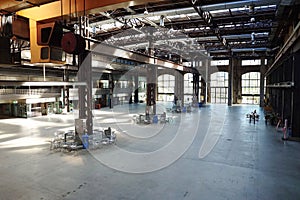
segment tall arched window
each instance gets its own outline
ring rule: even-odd
[[[187,103],[191,103],[193,98],[193,74],[191,73],[188,73],[184,74],[184,102]]]
[[[259,104],[260,92],[260,72],[250,72],[242,75],[242,103],[251,104]]]
[[[168,74],[164,74],[159,76],[157,81],[158,91],[158,101],[173,101],[174,99],[175,81],[175,76],[173,75]]]
[[[210,102],[213,103],[227,103],[228,95],[228,72],[216,72],[210,75]]]

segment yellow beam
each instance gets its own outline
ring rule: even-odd
[[[71,14],[74,16],[76,13],[80,16],[84,15],[84,13],[88,14],[97,13],[109,10],[120,8],[125,8],[131,6],[147,4],[149,2],[153,2],[153,0],[134,0],[130,1],[126,0],[62,0],[60,1],[56,1],[48,4],[42,5],[39,7],[34,7],[27,9],[22,10],[17,12],[17,15],[23,16],[34,20],[38,21],[55,18],[63,16],[67,16]],[[158,2],[164,0],[155,0]],[[60,11],[62,7],[63,12]]]
[[[29,23],[30,29],[30,43],[31,59],[31,63],[35,63],[39,62],[40,50],[40,48],[37,43],[37,24],[35,20],[30,19]]]
[[[65,17],[70,15],[75,16],[83,16],[84,14],[88,14],[97,13],[109,10],[113,10],[119,8],[121,8],[138,5],[142,5],[154,0],[136,0],[132,1],[124,0],[60,0],[62,1],[57,1],[37,7],[34,7],[27,9],[22,10],[16,13],[18,15],[23,16],[30,19],[30,33],[31,59],[31,63],[50,62],[47,60],[41,60],[40,56],[41,52],[41,48],[44,47],[37,44],[37,25],[38,21],[48,20],[48,22],[52,20],[53,21],[61,16]],[[62,7],[63,12],[60,11]],[[163,1],[161,0],[155,0],[158,1]]]

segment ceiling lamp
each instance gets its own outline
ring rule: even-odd
[[[255,32],[251,33],[251,38],[252,44],[255,44],[255,33],[253,33]]]
[[[249,12],[250,14],[254,14],[255,10],[255,8],[254,4],[250,4],[252,5],[249,5]]]
[[[251,34],[251,40],[254,41],[255,39],[255,33],[253,31]]]
[[[145,7],[144,15],[148,15],[149,13],[146,6]]]
[[[160,17],[160,26],[164,27],[164,21],[165,17],[166,16],[162,15]]]

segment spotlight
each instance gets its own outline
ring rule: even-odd
[[[254,41],[255,39],[255,33],[253,33],[255,32],[251,33],[251,40]]]

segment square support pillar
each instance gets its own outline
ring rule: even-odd
[[[199,88],[200,90],[199,85],[199,80],[200,82],[199,78],[199,74],[195,74],[194,72],[193,77],[193,97],[195,98],[193,103],[198,102],[199,102]]]
[[[240,100],[240,99],[242,95],[242,89],[241,85],[242,79],[240,71],[241,71],[241,60],[234,58],[232,60],[233,69],[232,70],[232,103],[235,104],[241,103]]]
[[[174,102],[175,104],[179,101],[181,105],[180,105],[181,107],[184,103],[184,75],[177,71],[176,70],[175,77],[175,95],[174,93],[175,97],[174,98],[175,102]]]
[[[147,97],[146,108],[146,113],[147,111],[149,115],[150,114],[149,112],[151,109],[152,107],[152,114],[156,115],[156,105],[157,87],[157,67],[153,65],[149,65],[147,68],[148,73],[147,74],[147,94],[146,92]]]
[[[261,62],[260,75],[260,107],[264,107],[265,91],[265,83],[264,78],[265,80],[265,74],[267,70],[267,67],[265,62],[265,58],[263,58],[265,57],[261,58]]]
[[[228,78],[228,106],[232,106],[232,102],[233,86],[233,74],[234,64],[233,60],[234,60],[232,56],[229,60]]]
[[[138,97],[139,93],[139,88],[138,90],[139,86],[139,79],[138,81],[139,77],[138,74],[135,74],[134,79],[134,103],[138,103],[139,101],[139,95]]]
[[[92,68],[91,63],[92,56],[87,52],[84,53],[78,56],[78,63],[79,67],[78,74],[78,81],[80,82],[84,82],[87,84],[84,86],[79,86],[78,90],[79,106],[79,119],[85,119],[86,121],[86,129],[88,134],[92,134],[93,132],[93,127],[92,110],[93,106],[92,87]]]

